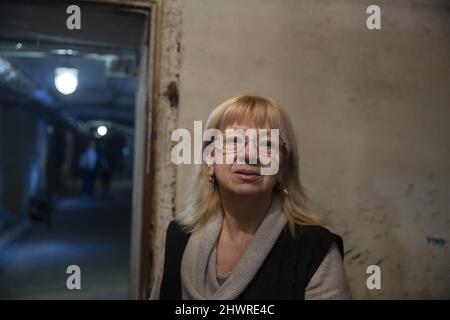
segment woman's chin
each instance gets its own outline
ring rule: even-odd
[[[255,184],[251,184],[241,183],[241,184],[234,186],[233,191],[238,194],[245,195],[252,195],[262,193],[266,192],[265,191],[265,189],[260,185]]]

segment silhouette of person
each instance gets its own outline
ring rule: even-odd
[[[93,196],[94,192],[97,173],[100,162],[100,155],[97,149],[95,140],[91,140],[87,149],[83,152],[81,156],[79,165],[81,170],[82,186],[82,194],[89,196]]]

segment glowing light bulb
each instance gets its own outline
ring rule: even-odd
[[[55,86],[59,92],[65,95],[69,95],[76,91],[78,84],[78,70],[74,68],[55,68]]]
[[[103,126],[99,126],[97,129],[97,131],[98,135],[103,136],[105,136],[106,135],[108,131],[107,127],[102,125]]]

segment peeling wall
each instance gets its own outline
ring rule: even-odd
[[[162,249],[165,238],[165,232],[169,223],[173,218],[176,212],[175,204],[176,176],[177,172],[176,167],[171,161],[171,151],[172,145],[170,141],[171,132],[177,127],[177,123],[179,104],[178,98],[181,56],[180,51],[182,20],[182,1],[178,0],[169,0],[161,2],[163,11],[162,15],[161,50],[160,81],[160,86],[157,93],[159,97],[157,106],[155,106],[156,128],[155,151],[155,168],[154,172],[155,176],[154,193],[154,210],[155,214],[152,218],[152,229],[155,230],[153,247],[155,260],[153,259],[154,264],[158,261],[159,255]]]
[[[185,196],[185,185],[192,168],[185,166],[174,167],[170,163],[170,131],[176,125],[193,131],[193,120],[206,120],[209,111],[229,96],[249,92],[273,97],[286,107],[295,127],[301,155],[301,177],[311,196],[314,209],[330,220],[330,228],[343,236],[346,250],[345,262],[354,298],[450,298],[450,243],[450,146],[448,142],[450,111],[450,4],[446,1],[377,1],[382,10],[382,30],[370,31],[365,27],[366,11],[369,1],[231,0],[165,1],[163,60],[162,99],[158,117],[167,119],[158,125],[157,200],[157,249],[161,248],[166,225],[176,211],[181,209]],[[370,291],[366,288],[366,267],[371,264],[380,264],[382,275],[382,289]],[[172,80],[179,89],[179,105],[171,107],[166,90]]]

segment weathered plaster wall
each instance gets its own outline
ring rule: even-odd
[[[177,126],[178,109],[179,105],[178,98],[180,70],[181,54],[180,55],[182,28],[182,1],[178,0],[162,1],[161,50],[161,58],[159,67],[160,85],[155,94],[158,95],[158,104],[154,106],[156,121],[154,122],[156,134],[154,142],[156,152],[154,156],[155,165],[154,170],[155,179],[153,188],[154,192],[154,215],[152,218],[154,265],[157,262],[164,243],[165,236],[165,232],[169,223],[173,218],[176,212],[175,203],[176,180],[177,168],[171,161],[171,148],[170,137],[171,133]]]
[[[301,175],[312,199],[314,209],[329,219],[331,229],[344,236],[346,251],[345,262],[354,298],[450,298],[450,249],[450,146],[448,142],[450,111],[450,4],[446,1],[377,1],[382,9],[382,30],[370,31],[365,27],[366,11],[369,1],[231,0],[166,1],[164,39],[171,40],[163,45],[163,78],[161,96],[170,81],[178,82],[178,71],[181,66],[179,85],[180,99],[178,108],[170,107],[169,99],[162,99],[160,111],[171,127],[179,115],[177,127],[193,129],[193,120],[205,120],[210,110],[229,96],[249,92],[273,97],[286,107],[295,126],[301,155]],[[191,170],[190,166],[179,166],[176,172],[170,162],[170,128],[158,126],[158,149],[161,158],[157,164],[157,245],[160,249],[167,223],[186,197],[185,184]],[[382,290],[370,291],[366,288],[366,266],[379,263],[382,271]],[[172,206],[175,177],[177,182],[176,209]]]

